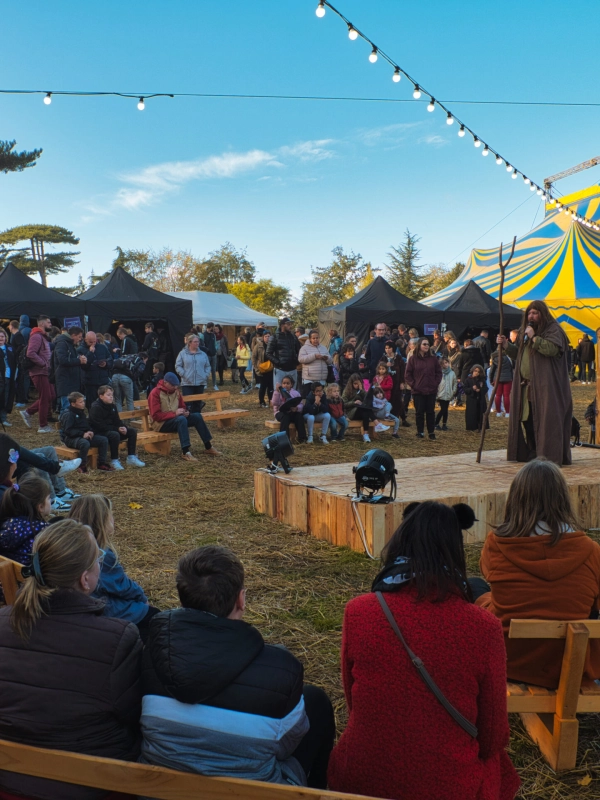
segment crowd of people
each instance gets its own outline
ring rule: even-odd
[[[99,493],[76,498],[66,516],[51,518],[49,484],[35,473],[15,483],[19,449],[7,434],[0,435],[0,553],[24,563],[24,582],[13,605],[0,609],[0,635],[3,657],[0,679],[0,738],[39,746],[130,760],[213,776],[228,776],[392,798],[445,798],[449,800],[513,800],[520,781],[505,749],[509,738],[506,691],[507,679],[556,689],[561,669],[563,647],[558,640],[532,643],[507,638],[511,619],[595,619],[600,609],[600,547],[581,530],[562,471],[550,461],[535,458],[520,470],[510,488],[503,522],[488,534],[481,557],[481,577],[468,577],[462,533],[475,519],[471,508],[428,501],[407,505],[402,522],[383,551],[380,569],[369,592],[352,599],[346,606],[342,630],[341,666],[349,722],[336,744],[332,702],[323,690],[304,681],[302,662],[285,647],[266,642],[257,627],[244,621],[247,605],[245,568],[232,551],[214,544],[195,549],[180,558],[175,579],[180,606],[160,611],[123,569],[114,543],[115,519],[110,499]],[[90,800],[127,797],[0,770],[0,798]],[[593,680],[600,678],[600,645],[591,639],[584,675]],[[417,656],[425,665],[447,705],[423,681],[412,660]]]

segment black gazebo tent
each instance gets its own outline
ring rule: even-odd
[[[80,295],[77,299],[84,302],[90,330],[106,332],[114,321],[125,322],[143,322],[164,320],[167,325],[173,351],[175,355],[181,350],[184,344],[184,337],[192,326],[192,301],[173,297],[158,291],[137,280],[122,268],[118,266],[104,279],[95,286]]]
[[[369,336],[369,332],[379,321],[391,326],[403,323],[409,326],[417,327],[422,335],[424,323],[435,323],[435,315],[431,308],[407,297],[396,290],[382,277],[378,276],[371,284],[343,303],[321,309],[318,315],[321,338],[327,342],[329,329],[336,329],[343,339],[350,331],[357,335],[359,342],[366,342]]]
[[[0,274],[0,317],[6,319],[17,319],[24,314],[30,316],[33,325],[38,314],[45,314],[59,322],[61,327],[65,324],[65,319],[73,319],[79,317],[82,325],[84,320],[84,303],[79,300],[44,286],[31,278],[16,267],[12,262],[8,262]]]
[[[452,330],[460,339],[469,330],[471,334],[478,334],[484,327],[497,334],[499,325],[499,311],[500,305],[497,299],[486,293],[478,284],[471,280],[447,298],[430,306],[433,312],[440,324],[444,321],[447,329]],[[521,323],[522,313],[519,309],[503,303],[505,331],[519,327]]]

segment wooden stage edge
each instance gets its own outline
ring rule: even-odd
[[[478,520],[470,531],[465,532],[465,542],[483,542],[491,526],[502,522],[508,492],[512,479],[524,464],[506,461],[506,450],[483,451],[481,464],[476,464],[476,453],[466,453],[444,456],[398,459],[396,465],[400,478],[396,501],[385,506],[351,502],[355,486],[351,463],[294,468],[288,476],[283,473],[272,475],[262,470],[255,471],[255,509],[288,525],[339,546],[347,546],[362,553],[364,549],[357,521],[359,520],[371,553],[377,557],[400,523],[405,506],[412,501],[434,500],[451,505],[460,502],[468,503],[474,510]],[[562,468],[583,529],[599,527],[600,493],[600,450],[585,448],[573,448],[573,465]]]

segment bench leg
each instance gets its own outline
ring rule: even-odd
[[[150,453],[165,456],[165,457],[169,455],[171,450],[171,439],[166,439],[168,440],[158,442],[146,443],[141,443],[145,450]]]
[[[97,451],[93,452],[89,451],[88,454],[87,465],[88,463],[88,468],[92,470],[96,470],[98,466],[98,455]]]
[[[530,736],[538,745],[542,754],[552,769],[556,772],[575,769],[577,752],[579,722],[575,719],[563,720],[556,715],[531,713],[521,713],[520,716]]]
[[[235,423],[235,419],[229,418],[217,419],[217,426],[219,429],[230,428],[234,427]]]

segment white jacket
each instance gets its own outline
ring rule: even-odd
[[[332,359],[324,345],[320,344],[316,347],[308,342],[301,347],[299,352],[298,359],[302,367],[302,381],[307,382],[326,381],[328,372],[328,365],[332,365]],[[325,356],[327,360],[322,360],[314,358],[318,354]]]
[[[454,372],[450,367],[446,370],[442,370],[442,378],[437,391],[437,399],[449,401],[453,398],[457,390],[457,379]]]

